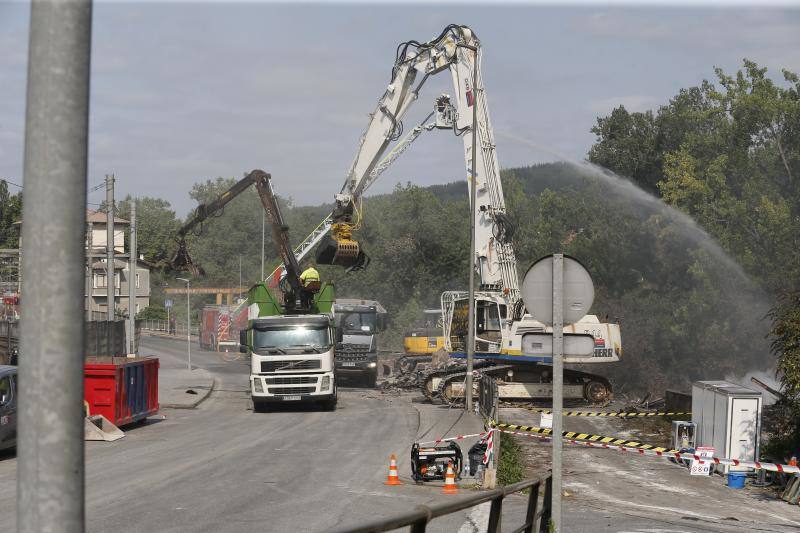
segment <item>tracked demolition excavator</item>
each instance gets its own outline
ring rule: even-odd
[[[365,267],[369,260],[354,237],[363,222],[361,216],[362,197],[367,188],[424,132],[435,130],[449,131],[463,141],[469,192],[475,187],[476,252],[473,261],[481,283],[475,302],[475,336],[476,368],[501,380],[500,395],[505,399],[544,399],[552,396],[550,356],[532,355],[527,348],[526,336],[549,331],[546,326],[527,313],[520,296],[517,266],[512,242],[515,226],[506,212],[495,143],[480,69],[481,43],[469,27],[451,24],[430,42],[407,41],[398,46],[389,84],[372,114],[342,189],[335,197],[336,207],[294,251],[301,258],[318,245],[317,262],[357,269]],[[601,323],[595,315],[588,315],[564,331],[592,335],[596,341],[593,356],[565,358],[567,363],[607,363],[619,361],[622,354],[619,324]],[[466,291],[450,291],[441,296],[446,350],[456,359],[464,356],[468,334],[468,300]],[[421,376],[423,391],[428,397],[456,401],[463,396],[464,365],[450,359],[446,364],[427,368]],[[446,71],[452,76],[454,94],[441,94],[435,101],[432,112],[404,138],[402,119],[418,98],[420,90],[430,77]],[[611,385],[603,376],[568,369],[565,373],[565,397],[599,403],[611,398]],[[475,169],[472,168],[474,133],[476,137]],[[272,280],[279,280],[283,273],[277,268]]]

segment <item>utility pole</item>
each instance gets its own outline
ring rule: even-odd
[[[243,298],[242,297],[241,289],[242,285],[242,257],[240,253],[239,258],[239,292],[239,299]]]
[[[177,280],[182,281],[186,283],[187,291],[187,358],[188,368],[190,372],[192,370],[191,363],[191,318],[190,295],[190,280],[185,278],[176,278]]]
[[[92,252],[93,244],[93,223],[89,221],[86,242],[87,243],[86,254],[87,266],[86,289],[86,321],[92,321],[92,306],[93,298],[92,294],[93,286],[93,256]]]
[[[135,323],[137,286],[137,237],[136,214],[136,199],[132,198],[131,202],[130,229],[129,239],[130,243],[129,257],[128,302],[128,355],[135,357],[136,353]]]
[[[475,224],[476,212],[476,199],[477,177],[476,166],[478,126],[477,121],[477,112],[479,92],[477,87],[478,61],[478,48],[470,47],[473,52],[473,86],[472,125],[471,129],[472,141],[472,153],[470,199],[470,250],[469,273],[468,310],[467,364],[465,388],[465,408],[468,412],[472,411],[473,379],[473,364],[475,352],[475,290],[476,228]]]
[[[17,530],[24,532],[54,531],[76,533],[85,531],[85,473],[83,423],[84,414],[83,372],[85,352],[85,339],[83,303],[86,217],[86,197],[92,6],[89,0],[56,1],[42,0],[31,3],[24,164],[25,201],[23,208],[23,241],[30,252],[24,255],[22,268],[24,272],[20,347],[19,376],[19,407],[17,493]]]
[[[262,210],[262,230],[261,253],[261,275],[260,280],[264,282],[265,272],[265,221],[266,213]]]
[[[107,321],[114,321],[115,317],[115,293],[114,242],[114,175],[105,175],[106,193],[107,227],[106,260],[107,260],[106,271],[107,293]],[[109,328],[113,339],[113,327]]]
[[[563,388],[564,342],[563,334],[564,318],[563,298],[564,294],[564,254],[553,254],[553,339],[553,371],[552,375],[553,391],[552,464],[552,495],[551,516],[554,526],[554,533],[564,533],[562,526],[562,475],[563,441],[561,437],[563,430]]]

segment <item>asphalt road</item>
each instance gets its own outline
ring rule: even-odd
[[[361,388],[340,388],[339,408],[333,413],[304,408],[254,414],[248,396],[248,365],[242,360],[227,361],[218,354],[193,347],[194,376],[213,377],[215,390],[195,409],[166,409],[143,425],[126,429],[126,438],[113,443],[87,442],[87,526],[93,532],[273,531],[278,532],[317,532],[411,510],[417,505],[458,498],[441,494],[441,484],[414,485],[409,478],[408,451],[413,441],[475,432],[480,422],[460,411],[413,402],[410,394],[391,395]],[[732,491],[719,479],[691,478],[678,466],[641,457],[626,457],[606,451],[566,448],[565,459],[564,529],[568,532],[665,533],[720,531],[800,531],[798,508],[746,491]],[[12,453],[0,454],[0,522],[3,531],[15,531],[16,459]],[[185,341],[144,337],[141,352],[160,356],[164,379],[186,371]],[[489,508],[485,505],[433,521],[428,531],[469,533],[485,531]],[[568,419],[571,429],[617,435],[631,429],[616,419]],[[511,495],[503,505],[503,531],[521,524],[526,497]],[[526,446],[526,461],[543,470],[549,468],[549,450],[543,445]],[[396,452],[402,487],[384,486],[389,454]],[[517,412],[518,422],[535,423],[529,412]],[[505,409],[504,418],[514,422],[514,413]]]
[[[320,531],[410,509],[416,505],[446,498],[438,487],[418,487],[408,481],[407,451],[417,435],[441,423],[443,433],[459,415],[451,409],[424,415],[438,420],[421,422],[420,413],[409,400],[364,389],[340,389],[339,408],[334,412],[321,412],[306,408],[254,414],[248,395],[247,364],[243,361],[226,362],[217,354],[195,349],[192,363],[211,372],[215,379],[215,391],[195,410],[166,410],[143,426],[127,429],[125,438],[114,443],[86,442],[87,530],[99,532],[224,531]],[[0,514],[3,531],[14,531],[16,458],[8,453],[0,458]],[[164,370],[185,366],[185,344],[171,339],[144,338],[141,352],[160,356]],[[431,531],[458,531],[469,518],[465,512],[432,522]],[[397,452],[403,487],[385,487],[388,456]]]

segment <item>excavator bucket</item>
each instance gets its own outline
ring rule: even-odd
[[[200,265],[193,263],[187,249],[185,239],[180,239],[178,250],[175,255],[169,263],[170,268],[177,272],[186,272],[195,277],[199,277],[203,276],[205,272]]]
[[[323,241],[318,248],[316,256],[316,260],[318,264],[343,266],[349,270],[359,270],[365,268],[369,262],[369,257],[360,248],[358,242],[351,240],[342,240],[338,241],[328,235]]]

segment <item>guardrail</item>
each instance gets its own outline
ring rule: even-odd
[[[467,498],[435,505],[422,505],[409,512],[392,517],[381,519],[359,526],[331,530],[336,533],[372,533],[388,531],[404,527],[410,527],[410,533],[424,533],[431,520],[488,502],[492,504],[491,505],[486,533],[498,533],[500,529],[503,500],[507,495],[529,489],[528,502],[525,523],[511,532],[516,533],[548,533],[551,514],[550,503],[552,499],[552,478],[550,473],[543,477],[527,480],[511,485],[483,492]],[[544,487],[544,494],[540,506],[540,494]]]
[[[141,328],[142,330],[159,332],[179,336],[186,336],[186,323],[171,322],[166,320],[148,319],[143,319],[136,322],[141,322]],[[191,336],[198,336],[198,327],[193,325],[191,329]]]

